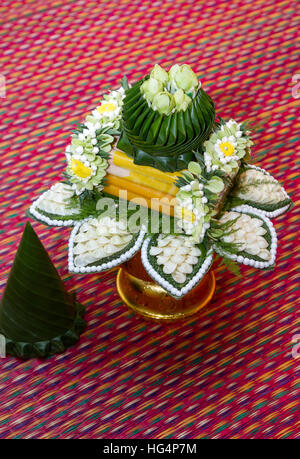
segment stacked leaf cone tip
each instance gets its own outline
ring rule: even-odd
[[[85,323],[83,319],[84,309],[66,290],[58,273],[39,239],[28,221],[27,222],[8,280],[0,305],[0,333],[5,336],[7,353],[24,359],[34,357],[44,357],[61,352],[78,341],[80,333],[85,329]]]
[[[151,73],[131,86],[127,88],[123,107],[122,134],[117,147],[133,157],[136,164],[151,166],[163,171],[172,172],[184,169],[193,158],[193,151],[201,147],[203,143],[210,135],[215,118],[214,104],[211,98],[201,87],[195,75],[187,64],[182,66],[174,65],[168,73],[157,64]]]

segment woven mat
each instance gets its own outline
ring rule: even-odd
[[[88,327],[79,344],[63,354],[44,361],[32,360],[24,363],[10,357],[0,360],[0,438],[300,438],[299,393],[299,361],[292,356],[293,336],[300,333],[297,266],[297,207],[287,214],[277,218],[275,224],[279,238],[278,264],[275,271],[263,272],[243,266],[241,279],[220,268],[216,269],[217,292],[210,306],[198,316],[184,323],[165,325],[149,322],[128,312],[118,297],[115,286],[115,272],[99,275],[69,275],[67,271],[67,229],[51,229],[35,223],[35,228],[69,288],[77,291],[79,300],[87,306]],[[299,152],[299,101],[292,97],[292,77],[299,68],[296,40],[299,23],[297,19],[298,0],[201,1],[51,0],[3,1],[0,7],[0,72],[6,79],[6,97],[0,99],[1,133],[1,283],[3,289],[26,220],[24,213],[33,198],[60,178],[64,167],[64,151],[74,124],[95,106],[106,88],[116,87],[124,73],[133,81],[148,72],[155,62],[169,66],[176,62],[191,64],[215,102],[220,116],[255,121],[260,128],[254,135],[256,155],[261,165],[283,182],[296,203],[296,190],[300,172],[295,160]]]

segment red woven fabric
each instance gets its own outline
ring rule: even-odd
[[[297,372],[297,348],[292,355],[293,338],[300,330],[298,307],[299,281],[297,274],[297,208],[275,220],[279,238],[278,264],[275,271],[262,272],[243,266],[241,279],[220,268],[216,271],[217,291],[214,300],[202,313],[184,323],[165,325],[148,322],[128,312],[116,293],[115,273],[71,276],[67,273],[67,242],[70,229],[50,229],[35,222],[34,227],[70,289],[76,290],[79,301],[86,305],[88,326],[79,344],[63,354],[44,361],[21,362],[11,356],[0,361],[0,438],[296,438],[300,436],[298,402],[300,378]],[[38,194],[60,179],[64,166],[64,150],[75,122],[79,121],[95,106],[105,89],[116,87],[125,73],[132,82],[147,73],[156,62],[168,67],[175,63],[189,63],[198,74],[205,88],[215,101],[218,115],[256,122],[260,129],[253,135],[258,163],[285,184],[286,189],[297,203],[296,190],[299,183],[299,168],[296,161],[299,150],[299,101],[294,97],[292,76],[299,72],[299,50],[296,45],[299,22],[296,0],[206,1],[135,1],[14,0],[0,2],[0,71],[2,88],[0,102],[1,130],[1,286],[4,287],[26,219],[25,210]]]

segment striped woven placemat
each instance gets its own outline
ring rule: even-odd
[[[77,292],[79,301],[86,305],[88,326],[79,344],[63,354],[44,361],[36,360],[25,362],[9,357],[0,361],[0,438],[299,438],[299,360],[292,355],[293,335],[300,334],[299,311],[299,277],[297,273],[297,208],[275,220],[279,238],[278,264],[275,271],[262,272],[242,266],[242,278],[237,278],[220,268],[216,270],[217,290],[214,300],[199,316],[182,323],[164,325],[148,322],[129,313],[118,297],[115,286],[115,272],[99,275],[69,275],[67,271],[67,229],[50,229],[35,223],[35,228],[69,288]],[[124,73],[133,81],[148,72],[155,62],[169,66],[175,63],[189,63],[201,78],[204,87],[215,100],[218,114],[243,121],[247,119],[259,124],[254,136],[256,160],[283,183],[297,205],[296,189],[299,184],[299,101],[292,96],[293,76],[300,72],[296,40],[299,24],[296,0],[207,1],[47,0],[4,1],[0,5],[0,80],[6,83],[6,93],[0,99],[1,134],[0,138],[1,158],[1,288],[5,285],[26,218],[24,214],[32,199],[60,178],[64,167],[64,151],[74,124],[95,106],[106,88],[116,87]]]

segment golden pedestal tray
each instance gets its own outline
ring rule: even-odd
[[[145,271],[141,261],[139,252],[129,261],[121,265],[117,275],[117,288],[119,295],[124,303],[133,311],[147,318],[159,321],[171,321],[184,319],[196,313],[209,303],[213,296],[216,284],[214,273],[211,269],[195,288],[181,299],[177,300],[171,296],[161,287],[154,282]]]

